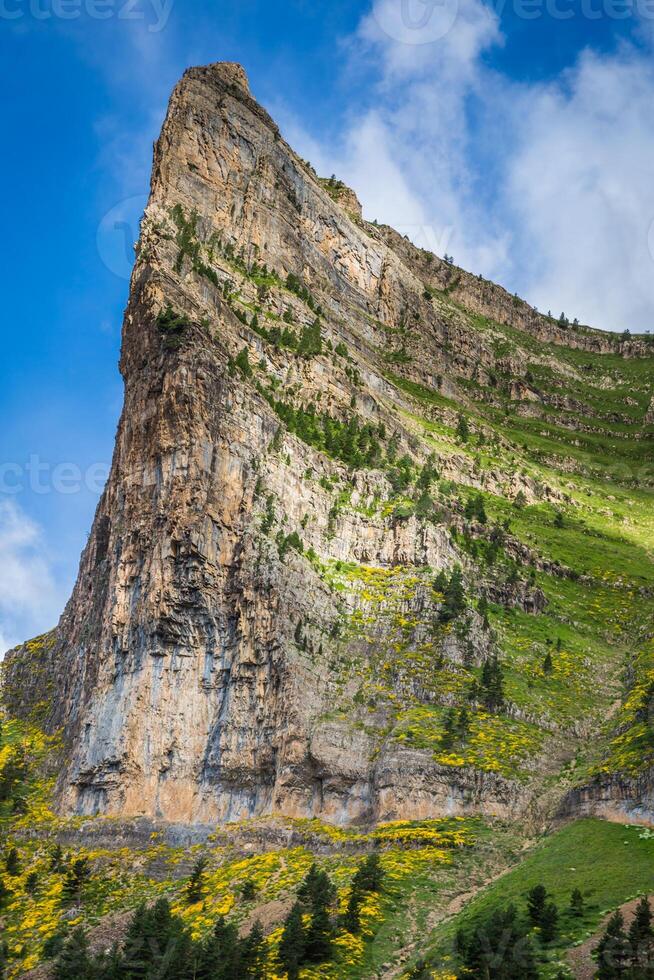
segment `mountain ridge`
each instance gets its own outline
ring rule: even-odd
[[[503,525],[523,522],[523,508],[562,509],[575,521],[570,479],[608,471],[620,494],[632,485],[649,494],[652,390],[641,367],[654,354],[648,340],[558,324],[501,289],[417,248],[391,229],[362,220],[349,197],[345,211],[335,199],[343,190],[318,176],[284,142],[274,121],[252,97],[241,66],[221,63],[188,70],[175,89],[155,152],[150,198],[142,226],[126,315],[120,367],[127,387],[112,470],[81,565],[78,582],[57,630],[47,641],[11,652],[3,672],[3,695],[10,711],[24,717],[40,705],[47,732],[64,726],[64,764],[57,791],[62,811],[205,821],[277,812],[346,822],[458,812],[510,816],[530,812],[554,758],[563,757],[599,723],[589,717],[563,728],[539,708],[507,698],[503,713],[470,700],[482,743],[485,725],[497,728],[489,754],[442,750],[444,718],[468,705],[464,691],[503,648],[497,630],[485,626],[487,604],[537,618],[553,603],[538,577],[557,583],[585,581],[563,542],[552,553]],[[601,812],[651,813],[651,788],[616,802],[609,787]],[[442,616],[454,567],[462,568],[466,602],[449,623]],[[380,655],[399,684],[399,699],[378,680]],[[605,657],[600,673],[619,698],[618,666]],[[569,804],[565,784],[538,821]],[[327,708],[342,699],[351,706],[335,719]],[[385,631],[375,632],[374,605],[386,616]],[[504,555],[506,568],[485,564],[488,553]],[[481,521],[487,494],[497,513]],[[578,788],[587,809],[596,790]],[[503,750],[530,761],[503,763]]]
[[[319,867],[334,897],[322,920],[330,941],[320,962],[302,962],[300,980],[366,980],[374,976],[450,980],[465,973],[459,940],[516,905],[521,936],[529,891],[540,885],[558,909],[558,934],[550,940],[528,924],[533,976],[589,975],[588,953],[611,910],[654,888],[654,524],[654,348],[646,336],[618,336],[545,318],[502,289],[412,245],[394,230],[364,220],[355,193],[335,178],[321,178],[284,141],[272,118],[252,97],[242,66],[222,63],[188,70],[175,88],[154,154],[150,199],[143,217],[124,321],[120,365],[126,391],[112,465],[68,604],[56,629],[12,650],[1,667],[0,770],[0,973],[42,980],[73,975],[131,974],[129,946],[157,918],[167,955],[181,942],[184,969],[208,948],[220,961],[230,934],[246,936],[259,920],[257,978],[287,976],[281,936]],[[359,891],[364,868],[376,868],[377,891]]]

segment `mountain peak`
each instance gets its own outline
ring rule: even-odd
[[[242,66],[222,62],[188,71],[174,92],[155,152],[151,197],[144,217],[125,319],[121,363],[126,393],[112,468],[82,560],[75,590],[55,634],[11,653],[3,676],[4,701],[17,713],[29,714],[48,692],[46,726],[65,732],[65,760],[57,786],[60,810],[202,822],[278,813],[339,822],[476,813],[543,822],[564,805],[564,789],[541,794],[554,763],[602,743],[606,768],[588,777],[582,800],[612,797],[599,775],[620,767],[602,725],[618,695],[627,645],[638,651],[647,618],[641,600],[654,583],[650,557],[633,550],[652,490],[646,455],[651,436],[652,352],[644,338],[625,340],[542,316],[521,300],[414,245],[391,229],[363,220],[357,198],[336,176],[323,180],[283,141],[273,121],[250,95]],[[620,633],[607,635],[597,618],[598,601],[606,602],[605,556],[620,552]],[[637,782],[611,804],[626,816],[641,806]]]
[[[248,78],[244,67],[240,64],[235,62],[219,61],[220,62],[211,63],[198,69],[198,70],[210,73],[218,78],[225,84],[235,86],[239,88],[249,95],[250,93]]]

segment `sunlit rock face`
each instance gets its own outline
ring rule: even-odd
[[[33,652],[22,646],[9,657],[4,680],[5,701],[22,714],[43,703],[47,728],[64,732],[58,799],[62,812],[141,815],[185,822],[225,821],[274,812],[340,822],[475,812],[509,817],[528,810],[536,785],[491,766],[459,765],[394,732],[399,703],[448,707],[463,669],[478,668],[493,654],[495,640],[471,601],[456,630],[438,626],[443,598],[431,584],[437,571],[461,565],[470,596],[479,583],[474,561],[451,534],[463,518],[446,506],[426,515],[397,505],[397,459],[420,475],[435,451],[416,419],[409,393],[391,381],[394,373],[450,399],[453,424],[466,394],[461,379],[488,384],[497,357],[485,339],[453,305],[500,320],[534,337],[593,351],[614,350],[617,342],[601,332],[567,332],[494,286],[419,250],[391,230],[366,222],[353,192],[320,179],[283,141],[277,126],[252,97],[240,65],[218,64],[189,70],[174,90],[154,156],[150,198],[142,224],[124,324],[121,361],[125,398],[110,476],[81,563],[77,584],[56,631]],[[490,469],[482,478],[472,459],[454,447],[437,462],[441,478],[530,501],[563,499],[555,486],[537,487],[529,475]],[[489,597],[537,616],[546,603],[536,587],[488,584]],[[541,396],[526,382],[511,394],[522,412],[540,403]],[[406,652],[422,656],[420,669],[401,665]],[[623,342],[623,354],[642,354],[635,340]],[[520,560],[545,567],[524,548]],[[325,436],[327,416],[342,428]],[[398,658],[383,674],[381,659]],[[434,680],[445,669],[447,684]]]

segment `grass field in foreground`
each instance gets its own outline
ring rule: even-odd
[[[641,827],[619,825],[595,819],[581,819],[542,839],[517,866],[481,891],[455,916],[435,929],[425,950],[437,961],[447,965],[453,937],[459,928],[466,930],[474,923],[485,918],[493,909],[514,904],[522,915],[525,909],[527,892],[537,884],[544,884],[560,911],[560,934],[543,956],[542,977],[555,977],[566,949],[585,940],[594,933],[605,914],[637,895],[654,893],[654,832]],[[585,912],[581,918],[575,918],[568,913],[571,891],[578,887],[584,896]]]

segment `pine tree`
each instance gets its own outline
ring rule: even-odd
[[[570,905],[570,912],[572,916],[579,918],[583,916],[584,912],[584,900],[581,892],[577,887],[571,892]]]
[[[477,519],[482,524],[486,524],[487,520],[483,498],[481,494],[478,493],[467,501],[464,513],[467,520]]]
[[[457,734],[456,715],[454,708],[448,708],[444,715],[443,730],[440,738],[441,748],[446,751],[452,748]]]
[[[241,896],[244,901],[249,902],[255,899],[258,891],[256,883],[253,879],[246,879],[241,886]]]
[[[603,935],[593,953],[598,965],[597,980],[615,980],[625,975],[629,957],[629,947],[624,928],[624,918],[619,910],[611,918]]]
[[[533,887],[529,892],[527,896],[527,909],[530,922],[536,926],[540,926],[542,921],[543,913],[546,904],[547,892],[544,885],[540,884]]]
[[[308,358],[318,355],[322,353],[322,348],[321,327],[319,319],[316,317],[310,326],[305,326],[302,333],[298,347],[298,354],[303,357]]]
[[[266,945],[262,925],[257,920],[248,934],[240,943],[240,976],[237,980],[264,980],[266,973]]]
[[[491,711],[495,711],[503,704],[504,698],[503,673],[496,654],[493,654],[493,656],[484,662],[482,670],[480,688],[480,696],[483,704]]]
[[[235,367],[239,369],[243,376],[248,378],[252,376],[253,372],[249,360],[249,353],[247,347],[244,347],[236,357],[233,363]]]
[[[374,851],[365,858],[355,874],[353,881],[360,890],[364,892],[378,892],[383,888],[384,873],[379,854]]]
[[[360,930],[360,908],[363,896],[363,893],[352,884],[350,890],[346,910],[342,918],[342,924],[345,929],[352,934],[358,934]]]
[[[418,489],[425,491],[429,490],[434,481],[438,479],[438,470],[436,469],[434,456],[430,455],[422,467],[421,471],[416,482]]]
[[[652,927],[652,911],[648,898],[643,896],[637,905],[634,916],[629,929],[628,938],[631,951],[631,964],[635,971],[644,964],[654,965],[652,961],[654,957],[654,931]]]
[[[219,916],[210,935],[203,941],[197,955],[197,961],[194,980],[240,980],[242,967],[242,950],[238,935],[238,927],[232,923],[227,923],[223,916]]]
[[[421,494],[416,503],[415,510],[416,517],[421,521],[428,520],[434,513],[434,501],[430,494],[426,489]]]
[[[453,570],[449,579],[444,581],[438,577],[435,584],[443,585],[444,601],[439,611],[439,617],[440,621],[446,623],[450,622],[459,616],[466,609],[466,598],[461,569],[457,566]]]
[[[549,675],[553,672],[554,666],[552,656],[550,651],[548,650],[543,661],[542,667],[544,674]]]
[[[383,886],[384,873],[378,852],[374,851],[361,863],[352,879],[347,907],[342,920],[344,928],[354,934],[360,932],[360,908],[364,895],[368,892],[379,892]]]
[[[100,956],[96,958],[93,976],[98,980],[126,980],[126,975],[128,968],[123,958],[122,952],[118,946],[114,945],[108,952],[104,952]]]
[[[519,490],[513,502],[513,506],[518,509],[523,509],[527,504],[527,500],[526,496],[522,490]]]
[[[197,962],[200,950],[197,944],[193,941],[189,932],[180,926],[179,920],[175,920],[172,933],[169,937],[165,949],[164,957],[154,967],[148,977],[155,976],[164,980],[197,980]],[[238,974],[236,974],[229,980],[237,980]]]
[[[207,858],[202,856],[198,858],[193,867],[191,875],[185,889],[185,896],[188,904],[194,904],[200,901],[203,897],[205,885],[205,872],[207,864]]]
[[[467,695],[469,701],[474,704],[481,700],[481,687],[476,677],[473,677],[470,683]]]
[[[168,900],[160,897],[150,908],[143,904],[137,908],[130,922],[125,937],[123,952],[124,961],[128,966],[128,980],[144,980],[153,976],[174,980],[186,980],[188,975],[187,966],[194,965],[195,955],[188,931],[180,918],[172,914]],[[213,979],[213,975],[209,974],[204,980]]]
[[[129,966],[129,972],[130,980],[140,980],[146,976],[151,963],[152,948],[151,943],[151,919],[146,906],[143,902],[134,912],[127,929],[124,942],[123,951],[124,960]]]
[[[65,943],[54,964],[54,974],[55,980],[93,980],[95,972],[89,950],[88,940],[86,934],[82,928],[78,927],[73,932]]]
[[[310,962],[320,962],[329,958],[332,948],[333,926],[330,913],[330,907],[336,898],[336,891],[327,873],[321,870],[320,871],[314,863],[298,890],[298,898],[303,902],[310,915],[309,923],[306,929],[304,958]]]
[[[34,895],[37,889],[39,882],[39,874],[35,871],[31,871],[26,877],[24,885],[26,892],[31,895]]]
[[[21,874],[21,864],[18,850],[13,846],[7,853],[5,859],[5,867],[8,875],[15,877]]]
[[[463,414],[459,414],[457,422],[456,433],[459,440],[464,443],[467,443],[470,435],[470,429],[466,418]]]
[[[306,938],[302,915],[302,905],[296,901],[285,921],[283,931],[280,939],[278,955],[281,964],[287,973],[288,980],[298,980],[300,967],[304,960],[306,948]]]
[[[0,876],[0,910],[12,893],[7,887]]]
[[[496,910],[467,937],[461,934],[457,937],[457,948],[465,970],[465,975],[483,980],[538,980],[539,973],[533,949],[523,927],[519,924],[515,908],[511,905],[509,908]]]
[[[84,858],[78,858],[72,862],[64,878],[62,890],[62,897],[63,901],[70,903],[81,901],[82,892],[83,886],[90,876],[90,871],[88,859]]]
[[[467,740],[470,730],[470,718],[468,710],[465,705],[460,709],[457,721],[457,728],[460,739],[464,742]]]
[[[60,923],[56,930],[44,942],[42,953],[44,959],[53,959],[61,952],[68,937],[68,926],[64,923]]]
[[[51,854],[48,867],[51,872],[59,872],[63,871],[65,864],[63,850],[61,844],[56,844]]]
[[[547,944],[553,941],[558,932],[558,909],[554,902],[551,901],[546,903],[542,910],[540,922],[541,936],[543,943]]]

